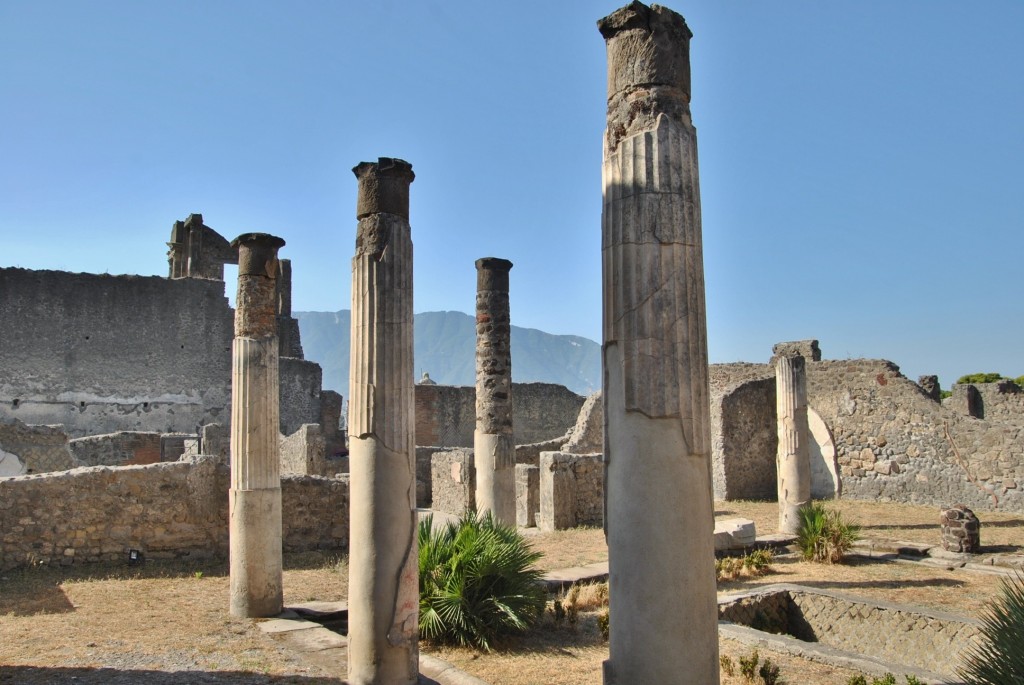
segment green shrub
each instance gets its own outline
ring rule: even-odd
[[[515,528],[495,521],[489,512],[480,518],[470,511],[437,531],[432,530],[432,516],[422,520],[418,528],[420,603],[419,628],[421,638],[490,650],[492,641],[499,636],[525,630],[541,616],[545,607],[546,591],[540,583],[541,572],[532,567],[542,555],[532,550]]]
[[[966,654],[964,663],[958,674],[970,685],[992,685],[1024,682],[1024,574],[1018,571],[1014,577],[1002,580],[1000,594],[987,608],[981,617],[981,643],[971,648]]]
[[[610,613],[607,607],[599,613],[597,620],[598,627],[602,637],[606,642],[609,639],[610,629]]]
[[[1024,375],[1014,378],[1013,379],[1016,385],[1017,385],[1023,389],[1024,389]]]
[[[780,667],[777,665],[772,663],[770,659],[766,659],[758,670],[758,674],[761,678],[763,685],[779,685],[780,681],[779,682]]]
[[[756,649],[747,657],[739,656],[740,671],[745,680],[752,682],[756,674],[759,660],[759,654]]]
[[[955,382],[958,384],[991,383],[997,382],[1003,379],[1002,375],[998,373],[975,373],[962,376]]]
[[[852,546],[859,537],[859,527],[844,520],[839,512],[827,509],[823,504],[813,502],[799,509],[800,524],[796,541],[805,559],[812,561],[830,563],[841,563]]]
[[[735,675],[735,668],[732,660],[727,654],[721,654],[719,658],[720,662],[720,669],[723,674],[730,676]]]

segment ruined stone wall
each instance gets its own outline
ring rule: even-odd
[[[325,443],[319,424],[305,424],[290,435],[281,435],[279,441],[280,474],[285,475],[311,475],[326,476]]]
[[[219,458],[202,456],[191,459],[140,466],[80,468],[61,472],[0,479],[0,570],[33,564],[66,564],[125,560],[128,549],[140,549],[147,558],[226,556],[228,540],[227,512],[228,468]],[[348,479],[299,476],[282,478],[284,548],[290,551],[348,547]]]
[[[560,385],[543,383],[514,383],[512,388],[513,428],[515,445],[543,442],[563,436],[574,426],[585,399]],[[475,406],[475,388],[466,386],[416,385],[416,444],[452,447],[472,447],[476,421]]]
[[[539,473],[539,498],[540,506],[537,524],[544,531],[560,530],[583,525],[601,525],[603,521],[604,499],[604,468],[602,454],[583,455],[560,452],[545,452],[540,455]]]
[[[27,424],[63,424],[70,437],[124,430],[192,433],[198,425],[229,419],[231,348],[233,317],[221,282],[198,279],[172,280],[156,277],[96,275],[0,268],[0,363],[0,416],[17,418]]]
[[[943,405],[964,414],[969,413],[964,406],[956,406],[960,395],[966,396],[969,391],[975,396],[977,418],[1020,426],[1024,426],[1024,392],[1016,383],[1007,380],[994,383],[979,383],[963,385],[954,385],[952,389],[954,396],[943,400]],[[962,399],[960,405],[967,404]]]
[[[432,509],[460,516],[467,509],[475,509],[475,475],[473,450],[466,448],[434,451],[431,458]]]
[[[121,431],[115,433],[78,438],[69,441],[69,446],[78,466],[93,466],[104,465],[108,466],[137,465],[156,463],[161,461],[161,434],[157,432],[137,432]]]
[[[903,501],[941,506],[962,503],[976,509],[986,510],[994,508],[1024,512],[1024,427],[972,418],[947,409],[927,397],[920,387],[900,374],[897,366],[885,360],[816,361],[808,364],[808,402],[832,429],[838,461],[841,468],[844,498]]]
[[[322,369],[317,363],[290,357],[280,357],[279,364],[280,432],[286,435],[292,434],[304,424],[321,423],[321,410],[320,399],[322,380]]]
[[[68,469],[77,465],[69,448],[68,435],[58,426],[35,425],[29,426],[14,418],[0,416],[0,476],[10,476]]]
[[[716,499],[776,499],[776,452],[778,441],[776,425],[776,390],[774,377],[742,380],[727,388],[712,389],[711,419],[712,427],[712,454],[714,494]],[[720,365],[712,366],[712,376],[717,371],[729,372]]]

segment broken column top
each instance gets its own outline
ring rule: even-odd
[[[408,219],[409,215],[409,186],[415,177],[411,164],[402,159],[382,157],[376,162],[362,162],[352,169],[359,182],[357,201],[357,220],[376,213],[389,213]]]
[[[689,43],[693,35],[682,16],[669,9],[656,4],[649,7],[636,1],[599,20],[598,27],[607,44],[608,52],[608,91],[610,99],[621,92],[640,87],[664,86],[679,89],[679,95],[689,102],[690,84]]]
[[[500,258],[488,257],[476,260],[475,265],[478,272],[478,280],[477,284],[478,290],[509,290],[509,272],[513,265],[511,261]]]
[[[258,275],[273,279],[277,273],[277,250],[285,245],[285,241],[281,238],[267,233],[247,233],[238,236],[231,242],[231,246],[239,250],[239,276],[252,275]]]
[[[821,361],[821,353],[818,340],[814,339],[791,341],[781,342],[774,345],[773,350],[772,363],[779,357],[784,357],[801,356],[810,361]]]

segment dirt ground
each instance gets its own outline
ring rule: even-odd
[[[102,566],[27,569],[0,574],[0,683],[155,683],[159,685],[269,683],[341,683],[340,673],[330,673],[301,661],[260,632],[254,621],[234,619],[227,614],[227,569],[225,563],[179,561],[172,563],[148,563],[142,567]],[[828,566],[787,559],[776,561],[770,574],[720,583],[720,592],[733,592],[768,583],[791,582],[973,616],[997,593],[999,577],[910,563],[897,563],[859,558],[849,564]],[[600,683],[601,662],[607,657],[607,644],[598,633],[596,612],[583,612],[575,627],[548,619],[527,636],[510,640],[491,654],[421,644],[421,649],[495,685]],[[938,543],[937,508],[844,500],[838,506],[848,518],[861,524],[863,537]],[[286,556],[285,602],[346,599],[348,570],[337,556],[310,554]],[[541,565],[546,569],[563,568],[608,558],[601,529],[580,529],[550,534],[532,534],[529,541],[546,554]],[[983,551],[1021,552],[1024,542],[1024,516],[981,512]],[[762,650],[761,656],[780,664],[784,681],[843,685],[856,673]],[[775,503],[720,502],[715,506],[718,519],[743,517],[755,520],[759,533],[775,530],[777,511]],[[719,648],[735,662],[751,648],[723,639]],[[743,682],[739,676],[722,676],[723,685]]]

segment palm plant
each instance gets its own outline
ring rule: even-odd
[[[1002,581],[998,598],[993,601],[982,616],[981,641],[967,652],[964,665],[959,669],[959,675],[969,685],[996,685],[1024,682],[1024,574],[1018,571],[1014,576]]]
[[[493,639],[502,635],[525,630],[543,614],[547,590],[540,584],[541,572],[533,567],[542,555],[532,550],[515,528],[495,521],[489,512],[479,518],[474,512],[466,512],[461,518],[435,531],[431,516],[421,521],[418,529],[420,601],[419,631],[422,638],[490,650]]]
[[[801,550],[805,559],[819,562],[840,563],[859,536],[859,526],[843,520],[840,512],[828,509],[822,504],[813,502],[799,509],[800,524],[797,536],[797,543]]]

